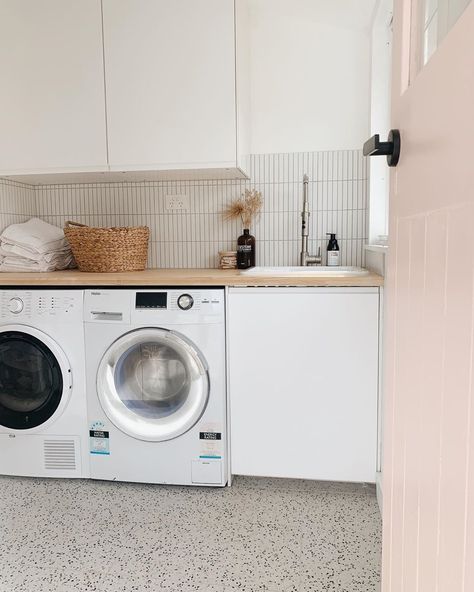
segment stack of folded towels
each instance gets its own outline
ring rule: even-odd
[[[74,259],[69,245],[62,229],[47,223],[37,218],[33,218],[24,223],[9,225],[0,236],[0,272],[7,272],[23,271],[28,272],[38,271],[43,272],[61,270],[74,266]]]

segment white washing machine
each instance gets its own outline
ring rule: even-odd
[[[85,378],[83,310],[83,292],[79,290],[23,290],[8,289],[0,291],[0,474],[9,475],[48,477],[88,477],[88,443]]]
[[[153,290],[106,289],[85,291],[85,325],[88,411],[90,435],[90,473],[92,478],[98,479],[167,484],[223,486],[227,483],[225,344],[224,289],[160,289]]]

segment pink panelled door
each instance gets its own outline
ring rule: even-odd
[[[425,66],[417,70],[416,32],[420,26],[416,20],[415,0],[395,0],[394,23],[394,65],[392,91],[392,126],[401,130],[402,150],[399,165],[391,172],[390,218],[390,247],[386,287],[387,319],[385,347],[385,402],[383,490],[384,509],[383,565],[382,592],[474,592],[474,421],[473,412],[474,196],[474,2],[470,3]]]

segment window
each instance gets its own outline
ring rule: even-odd
[[[421,11],[420,22],[422,23],[421,32],[421,40],[422,48],[421,52],[422,59],[420,64],[420,68],[426,64],[435,52],[446,35],[456,22],[462,13],[470,2],[470,0],[421,0]]]

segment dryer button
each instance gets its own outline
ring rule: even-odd
[[[16,297],[9,299],[8,305],[8,309],[11,313],[18,314],[23,311],[24,305],[24,304],[21,298]]]

